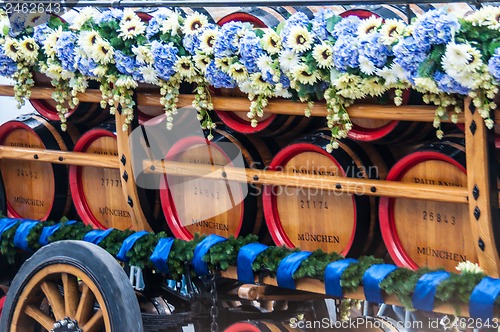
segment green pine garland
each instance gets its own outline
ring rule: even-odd
[[[451,274],[450,278],[440,283],[436,291],[436,299],[442,302],[458,304],[462,303],[467,304],[474,287],[486,276],[482,273],[474,273],[465,271],[460,274]],[[424,274],[433,271],[425,268],[415,271],[403,268],[398,268],[387,276],[380,284],[380,288],[387,294],[395,294],[406,308],[412,308],[412,295],[419,278]],[[203,259],[208,265],[210,270],[219,269],[223,271],[236,264],[238,252],[244,245],[257,242],[258,238],[254,234],[237,238],[231,237],[225,241],[214,245]],[[189,241],[175,239],[170,252],[167,262],[171,278],[179,280],[185,272],[185,264],[192,261],[195,246],[206,237],[196,234],[193,240]],[[338,253],[326,253],[320,250],[316,250],[304,261],[294,274],[294,279],[307,278],[324,280],[324,269],[330,263],[344,258]],[[141,268],[154,269],[154,265],[149,259],[160,239],[169,236],[164,232],[155,234],[149,233],[139,239],[127,254],[130,264]],[[367,269],[375,264],[383,264],[384,260],[371,256],[364,256],[346,268],[341,277],[341,286],[345,292],[355,292],[362,284],[362,278]],[[254,272],[262,272],[271,276],[275,276],[280,262],[288,255],[299,250],[282,247],[271,246],[256,258],[252,266]],[[61,227],[48,239],[49,243],[62,240],[81,240],[93,228],[80,222],[69,225],[62,221]],[[15,248],[13,241],[15,233],[20,223],[3,232],[0,241],[0,254],[5,257],[10,264],[18,263],[21,258],[19,249]],[[98,245],[114,256],[117,255],[124,240],[135,232],[130,230],[121,231],[114,229]],[[29,247],[34,251],[40,249],[39,238],[44,227],[55,225],[55,222],[41,222],[33,227],[27,237]],[[498,298],[496,305],[500,305]]]

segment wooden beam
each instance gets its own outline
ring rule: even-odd
[[[48,162],[58,164],[85,166],[93,166],[107,168],[119,168],[118,158],[112,156],[100,155],[80,152],[64,151],[29,148],[24,148],[5,146],[0,145],[0,159],[11,159],[44,162]]]
[[[471,230],[470,242],[472,240],[476,248],[480,266],[488,275],[496,278],[500,278],[500,260],[496,242],[494,228],[500,229],[498,225],[500,221],[498,211],[498,194],[496,186],[497,174],[495,171],[496,165],[494,146],[493,139],[490,143],[492,151],[488,152],[488,131],[484,124],[484,120],[471,102],[470,98],[467,98],[465,105],[465,121],[466,154],[468,189],[470,203],[469,206],[469,215]]]
[[[218,166],[167,161],[144,161],[143,168],[149,173],[164,173],[171,175],[186,176],[249,183],[307,188],[314,188],[352,194],[378,196],[412,198],[459,203],[468,203],[467,189],[458,187],[446,187],[435,185],[428,185],[379,180],[351,178],[333,176],[289,173],[281,171],[250,169],[226,166]]]

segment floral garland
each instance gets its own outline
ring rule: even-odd
[[[311,19],[299,11],[273,29],[256,29],[249,23],[231,22],[219,27],[202,14],[194,12],[184,17],[176,11],[161,9],[146,23],[130,9],[98,11],[87,7],[69,24],[55,18],[44,24],[27,28],[16,35],[10,30],[4,11],[0,12],[0,24],[5,25],[0,34],[0,75],[15,77],[16,99],[28,98],[33,85],[32,72],[39,71],[51,78],[56,90],[53,97],[59,104],[57,108],[64,125],[68,109],[78,104],[77,93],[85,91],[91,79],[99,82],[103,97],[102,106],[108,106],[113,113],[119,106],[131,121],[135,104],[132,95],[140,82],[160,86],[161,102],[165,108],[167,128],[171,129],[181,82],[194,84],[195,98],[193,103],[204,130],[215,127],[208,113],[213,109],[209,88],[239,88],[251,101],[248,117],[256,127],[270,98],[289,98],[306,103],[305,115],[309,117],[314,101],[325,99],[328,113],[326,123],[333,133],[329,151],[338,146],[337,140],[346,137],[352,126],[347,109],[353,103],[370,97],[377,98],[390,90],[395,91],[394,104],[401,105],[403,89],[411,88],[423,94],[423,101],[437,106],[434,124],[438,137],[442,137],[441,120],[449,117],[456,123],[465,96],[470,96],[490,129],[494,124],[489,112],[497,107],[494,101],[500,76],[500,8],[487,6],[461,19],[443,10],[430,10],[408,24],[400,20],[375,18],[361,19],[352,15],[343,19],[329,9],[317,11]]]
[[[468,262],[459,264],[460,274],[453,274],[438,286],[435,297],[444,303],[468,303],[470,295],[474,288],[485,276],[477,265]],[[381,282],[380,287],[385,293],[397,295],[403,305],[412,308],[412,295],[418,280],[424,274],[432,271],[428,269],[422,269],[414,271],[399,267]],[[257,242],[257,236],[251,235],[238,238],[230,237],[227,241],[216,244],[212,247],[204,258],[211,271],[220,270],[225,271],[231,266],[235,266],[240,248],[247,244]],[[192,241],[187,241],[175,239],[167,260],[168,267],[172,278],[180,279],[185,270],[185,263],[192,261],[195,247],[205,237],[197,235]],[[343,259],[342,255],[335,253],[327,253],[317,250],[301,263],[300,267],[293,275],[293,279],[308,278],[323,280],[325,267],[331,262]],[[127,254],[130,265],[148,269],[156,269],[149,259],[160,239],[168,236],[164,232],[156,234],[149,233],[139,239]],[[350,265],[341,275],[341,285],[345,293],[354,291],[361,286],[364,273],[374,264],[382,264],[384,260],[370,256],[359,257],[357,262]],[[280,263],[287,255],[300,250],[281,247],[271,246],[265,251],[258,255],[252,266],[254,272],[275,276]],[[49,243],[61,240],[82,240],[87,233],[93,228],[82,223],[67,224],[63,221],[60,228],[47,239]],[[11,264],[26,258],[18,256],[19,252],[14,243],[14,235],[21,222],[3,232],[0,238],[0,252]],[[98,245],[116,257],[124,240],[135,232],[128,230],[124,231],[113,230]],[[55,225],[55,222],[40,222],[33,227],[26,237],[29,248],[35,251],[41,248],[39,240],[44,227]],[[496,305],[500,305],[499,298]]]

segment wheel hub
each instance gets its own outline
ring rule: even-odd
[[[83,332],[83,330],[79,328],[77,321],[72,319],[68,317],[65,318],[54,323],[53,329],[49,332]]]

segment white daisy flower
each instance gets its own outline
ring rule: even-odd
[[[384,79],[386,85],[389,85],[394,84],[398,82],[398,78],[396,74],[395,74],[393,70],[387,67],[383,67],[385,68],[377,69],[375,71],[376,75]]]
[[[293,70],[292,74],[294,75],[294,79],[299,82],[305,85],[312,85],[318,80],[319,76],[318,76],[317,72],[310,72],[308,67],[307,65],[302,63]]]
[[[401,81],[407,81],[405,71],[399,64],[395,63],[394,62],[391,66],[391,69],[396,77]]]
[[[467,64],[471,60],[472,56],[469,52],[469,48],[467,44],[457,44],[452,42],[447,44],[445,52],[442,59],[442,66],[463,66]]]
[[[256,62],[257,66],[262,73],[273,72],[274,72],[273,66],[274,62],[274,61],[270,56],[266,55],[263,55],[259,57]]]
[[[298,54],[297,54],[291,50],[284,50],[280,52],[279,57],[279,61],[281,66],[284,70],[289,72],[293,70],[299,65],[300,61]]]
[[[193,59],[197,68],[203,73],[205,73],[207,67],[210,63],[211,60],[209,56],[199,53],[197,53],[197,54],[193,56]]]
[[[313,37],[306,27],[298,26],[294,26],[290,31],[290,35],[287,40],[287,47],[293,50],[294,52],[299,53],[305,52],[311,48],[313,41]]]
[[[145,24],[140,21],[138,22],[134,20],[124,21],[122,19],[122,23],[120,25],[120,32],[119,37],[121,37],[125,40],[130,39],[132,39],[139,35],[143,34],[146,29],[146,28]]]
[[[154,84],[158,84],[158,80],[156,70],[151,66],[142,66],[144,67],[140,67],[139,70],[143,77],[145,82],[147,83]]]
[[[76,30],[80,30],[83,25],[86,22],[90,19],[99,15],[99,13],[96,8],[92,7],[86,7],[80,11],[71,22],[70,28]]]
[[[323,43],[315,46],[312,53],[313,57],[316,61],[318,65],[319,68],[331,68],[333,65],[333,48],[328,44],[324,42]]]
[[[372,75],[375,71],[376,70],[376,66],[367,58],[363,56],[360,56],[359,59],[359,67],[361,71],[362,72],[368,75]]]
[[[261,45],[265,51],[272,55],[277,54],[280,52],[281,46],[281,39],[280,37],[274,30],[270,29],[266,29],[264,34],[262,37],[261,41]]]
[[[154,62],[154,57],[150,48],[145,46],[139,46],[137,47],[133,46],[131,51],[135,54],[137,63],[140,64],[153,64]]]
[[[61,79],[61,73],[63,69],[60,65],[54,64],[49,64],[49,65],[45,71],[44,73],[45,75],[53,80],[57,80]]]
[[[485,273],[477,263],[473,263],[469,261],[465,261],[467,262],[461,262],[456,266],[456,270],[462,273]]]
[[[193,34],[208,24],[208,19],[205,15],[195,12],[193,12],[193,13],[187,16],[184,22],[183,29],[183,33],[187,35],[189,35]]]
[[[104,66],[98,66],[92,70],[92,72],[95,76],[100,77],[104,77],[107,73],[107,68]]]
[[[402,36],[405,30],[406,24],[402,20],[394,19],[387,19],[384,23],[380,30],[381,37],[379,39],[380,42],[385,45],[391,45],[397,42],[400,36]]]
[[[54,30],[49,34],[48,35],[43,43],[42,49],[43,48],[45,54],[49,57],[54,57],[55,55],[55,46],[58,40],[61,36],[63,32],[62,27],[57,28],[59,29]]]
[[[172,36],[176,36],[181,28],[181,24],[180,22],[181,18],[179,14],[176,12],[172,12],[167,16],[168,18],[162,22],[160,29],[164,35],[165,34],[170,33]]]
[[[287,90],[289,89],[284,89],[283,85],[280,83],[279,83],[275,85],[274,94],[276,97],[287,98],[287,99],[292,97],[292,94]]]
[[[217,37],[218,31],[213,29],[208,29],[202,33],[199,39],[200,39],[200,49],[206,54],[213,54],[213,48]]]
[[[74,72],[73,72],[66,70],[63,69],[61,72],[61,78],[65,80],[70,80],[74,78],[75,76]]]
[[[371,96],[376,97],[380,97],[387,90],[386,87],[377,76],[372,78],[364,79],[363,82],[363,89]]]
[[[377,32],[378,28],[382,25],[383,21],[382,18],[373,15],[366,19],[362,20],[358,28],[358,35],[360,36],[367,35],[372,33]]]

